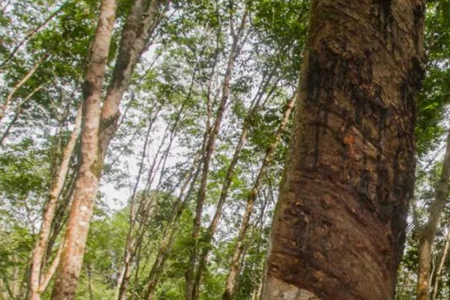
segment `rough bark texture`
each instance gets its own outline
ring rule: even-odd
[[[435,189],[436,194],[433,203],[431,204],[429,218],[427,223],[423,227],[419,229],[420,238],[419,249],[419,268],[417,286],[417,300],[428,300],[430,291],[431,264],[432,256],[432,247],[440,221],[442,213],[448,197],[449,192],[450,170],[450,131],[447,140],[446,152],[444,158],[442,169],[439,181]]]
[[[263,300],[287,299],[285,294],[293,289],[300,295],[291,299],[315,298],[325,300],[394,300],[397,269],[403,248],[408,203],[414,190],[414,139],[415,101],[423,74],[423,30],[425,1],[421,0],[313,0],[311,8],[311,19],[308,46],[303,65],[301,86],[288,159],[272,228],[271,243],[267,264]]]
[[[29,300],[40,300],[40,295],[46,288],[47,284],[43,284],[46,280],[41,281],[45,264],[45,255],[48,250],[48,244],[59,197],[63,188],[69,169],[69,165],[80,131],[82,115],[81,109],[78,110],[74,129],[66,146],[63,152],[61,160],[61,165],[50,192],[50,194],[46,209],[44,213],[43,219],[39,234],[38,239],[34,248],[31,260],[30,280],[29,287]],[[53,268],[50,268],[51,271],[54,272]],[[59,255],[57,255],[57,259],[59,260]]]
[[[100,112],[102,85],[105,72],[117,5],[116,0],[103,0],[101,6],[99,19],[91,51],[83,92],[84,97],[82,119],[80,164],[71,211],[69,217],[62,253],[54,284],[52,295],[52,300],[69,300],[74,298],[82,264],[88,231],[102,168],[102,164],[100,159],[99,138]]]
[[[82,131],[81,160],[71,212],[69,218],[64,247],[52,295],[52,299],[73,299],[83,259],[87,236],[104,160],[110,143],[118,127],[119,107],[122,97],[129,85],[131,76],[136,65],[148,45],[149,38],[158,22],[158,10],[162,4],[168,2],[163,0],[135,0],[123,29],[120,47],[113,74],[103,105],[100,110],[102,85],[104,73],[108,55],[112,29],[115,15],[116,1],[105,0],[103,5],[99,22],[92,49],[84,91],[83,126]],[[106,7],[110,8],[108,12],[104,11]]]

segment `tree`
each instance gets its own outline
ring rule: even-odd
[[[70,214],[62,252],[53,288],[52,299],[73,299],[81,269],[89,226],[93,211],[94,202],[97,192],[100,176],[102,170],[100,158],[101,153],[99,146],[100,112],[103,80],[106,69],[117,4],[116,0],[103,0],[101,6],[98,24],[91,50],[89,63],[84,84],[84,95],[82,113],[81,140],[81,151],[79,172],[76,182],[73,202]]]
[[[356,2],[317,0],[312,2],[309,36],[302,71],[302,77],[288,159],[272,227],[270,252],[268,257],[264,284],[263,299],[281,299],[291,294],[300,299],[393,299],[398,266],[403,249],[408,204],[414,190],[414,136],[415,102],[423,75],[423,30],[425,1],[394,2],[390,1],[360,1]]]

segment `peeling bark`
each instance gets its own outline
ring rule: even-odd
[[[102,87],[117,4],[114,0],[104,0],[95,37],[92,48],[84,89],[83,125],[81,136],[81,161],[65,238],[65,243],[53,290],[52,299],[73,299],[81,268],[89,228],[104,161],[109,145],[118,127],[119,107],[122,97],[129,85],[131,76],[136,65],[148,45],[149,38],[159,21],[159,7],[168,2],[163,0],[135,0],[124,26],[118,56],[115,65],[112,78],[102,107],[100,107]]]
[[[356,1],[330,0],[313,0],[311,8],[311,19],[307,50],[302,69],[302,79],[289,153],[271,234],[271,242],[266,271],[264,299],[278,299],[270,294],[270,282],[277,280],[307,291],[323,300],[393,300],[394,296],[398,264],[403,250],[408,204],[413,195],[415,162],[414,128],[415,118],[415,101],[423,75],[423,33],[425,1],[419,0],[385,1],[364,0]]]

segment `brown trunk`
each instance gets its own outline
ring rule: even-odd
[[[77,284],[81,269],[89,226],[93,211],[94,203],[98,188],[99,180],[102,169],[102,162],[99,149],[99,140],[100,110],[102,87],[109,51],[117,5],[116,0],[104,0],[102,3],[97,27],[92,47],[83,91],[84,99],[82,113],[81,145],[80,164],[72,206],[67,226],[63,249],[53,288],[52,300],[69,300],[74,298]]]
[[[229,97],[230,91],[230,87],[235,61],[241,48],[240,41],[247,19],[248,12],[246,10],[244,14],[237,34],[233,34],[233,40],[227,63],[226,71],[223,82],[222,89],[222,94],[220,104],[216,114],[215,122],[207,141],[203,161],[203,167],[197,200],[192,237],[194,244],[189,257],[188,268],[185,275],[186,280],[185,295],[185,300],[193,300],[197,298],[196,291],[194,288],[194,284],[195,280],[194,276],[198,252],[201,227],[201,218],[202,218],[204,202],[206,197],[206,191],[210,165],[216,142]]]
[[[264,300],[287,299],[356,300],[394,300],[397,271],[403,248],[408,204],[414,192],[415,150],[414,142],[415,102],[423,75],[423,32],[425,0],[385,1],[364,0],[356,1],[331,0],[312,0],[311,18],[307,49],[302,69],[300,91],[287,163],[272,227],[270,251],[268,256],[263,296]]]
[[[430,207],[430,212],[428,222],[421,228],[419,228],[420,239],[419,266],[417,286],[417,300],[429,300],[430,287],[429,280],[431,276],[431,268],[430,268],[432,257],[432,246],[439,224],[444,207],[446,203],[449,192],[450,168],[450,130],[447,139],[446,153],[445,154],[440,178],[435,189],[435,198]]]
[[[248,196],[245,210],[240,227],[234,252],[231,260],[229,273],[226,280],[225,291],[222,297],[223,300],[232,300],[238,275],[240,271],[241,261],[245,248],[245,237],[250,224],[250,220],[257,197],[264,178],[269,167],[272,162],[273,158],[282,136],[286,128],[295,103],[296,97],[294,96],[289,102],[273,139],[273,142],[268,147],[256,179]]]
[[[140,57],[146,49],[151,34],[158,22],[157,14],[160,6],[167,2],[163,0],[135,0],[123,29],[120,47],[111,82],[102,108],[100,109],[103,76],[105,71],[113,25],[115,17],[116,1],[105,0],[106,4],[101,7],[109,7],[109,12],[101,11],[108,14],[100,18],[92,49],[85,87],[85,97],[83,113],[83,121],[81,153],[81,162],[65,239],[65,244],[53,291],[52,299],[73,299],[80,272],[85,249],[88,231],[105,157],[110,143],[117,129],[117,122],[119,114],[119,106],[123,95],[128,87],[132,73]]]
[[[100,141],[102,156],[105,157],[109,145],[118,127],[119,111],[119,106],[122,98],[129,85],[133,71],[141,56],[148,46],[148,43],[153,31],[159,22],[158,15],[160,6],[166,4],[168,0],[136,0],[126,21],[123,29],[121,42],[118,55],[113,74],[101,112],[101,117],[102,129],[100,133]]]
[[[82,114],[81,109],[79,109],[77,115],[74,129],[66,146],[63,152],[61,160],[61,165],[50,192],[49,199],[44,214],[42,223],[37,241],[32,254],[30,273],[29,292],[29,300],[39,300],[41,294],[45,289],[47,285],[43,279],[44,286],[41,282],[46,260],[45,254],[48,250],[48,244],[58,200],[64,185],[69,169],[69,164],[79,135],[81,124]],[[59,253],[56,258],[59,260]],[[53,274],[54,270],[50,273]]]

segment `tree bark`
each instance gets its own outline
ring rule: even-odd
[[[65,183],[69,169],[69,165],[80,131],[82,115],[81,108],[80,108],[77,113],[74,129],[66,146],[62,154],[61,165],[50,192],[49,199],[44,214],[42,223],[37,241],[32,254],[30,271],[29,294],[29,300],[39,300],[41,294],[45,289],[47,285],[46,280],[41,277],[44,270],[46,258],[45,253],[49,250],[48,246],[49,240],[58,200]],[[59,262],[60,253],[55,259]],[[54,270],[51,273],[53,276]]]
[[[100,154],[99,143],[100,111],[102,88],[109,52],[117,4],[117,0],[104,0],[102,3],[97,27],[92,47],[83,90],[84,99],[82,113],[81,146],[80,163],[76,186],[60,261],[57,271],[51,299],[56,300],[69,300],[74,298],[81,269],[89,226],[93,211],[94,201],[97,193],[99,181],[102,169],[102,162]]]
[[[445,154],[440,178],[435,189],[435,198],[430,207],[430,211],[428,221],[423,227],[418,229],[420,238],[419,245],[419,266],[417,286],[417,300],[429,300],[430,286],[429,281],[431,274],[432,247],[440,221],[443,210],[448,198],[450,178],[450,129],[449,131],[447,141],[446,152]]]
[[[155,28],[159,21],[158,17],[159,7],[169,2],[166,0],[136,0],[133,5],[130,13],[124,25],[118,56],[111,81],[107,92],[101,112],[101,117],[102,129],[100,133],[100,141],[102,156],[105,157],[108,147],[118,128],[117,123],[120,115],[119,106],[122,98],[129,85],[134,69],[144,51],[147,49],[149,40]]]
[[[273,224],[263,292],[263,300],[285,299],[358,300],[394,300],[397,270],[403,249],[408,204],[414,192],[415,150],[414,140],[415,102],[423,75],[423,33],[425,0],[385,1],[362,0],[358,1],[329,0],[312,0],[311,18],[307,49],[302,69],[301,84],[289,153]]]
[[[233,254],[230,265],[230,269],[226,280],[225,289],[222,298],[224,300],[231,300],[233,297],[238,275],[240,271],[241,261],[245,248],[245,238],[250,224],[250,220],[257,197],[264,178],[272,161],[282,136],[286,128],[297,97],[294,95],[288,103],[280,124],[276,132],[272,142],[268,147],[256,179],[250,192],[247,197],[247,201],[245,210],[240,227],[235,248]]]

